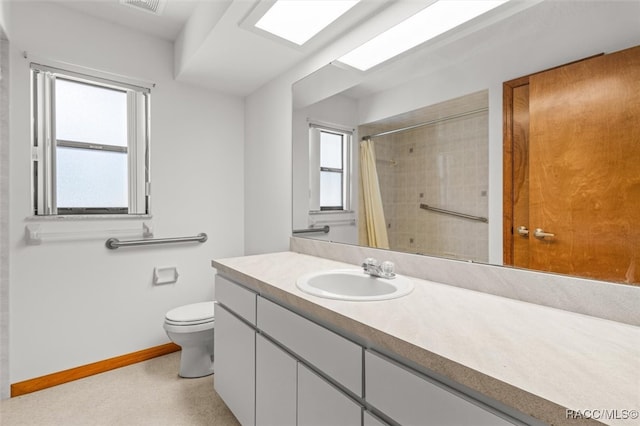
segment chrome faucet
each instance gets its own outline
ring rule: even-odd
[[[365,273],[375,277],[379,277],[384,278],[391,279],[395,278],[394,266],[393,262],[388,261],[380,262],[373,258],[367,258],[363,261],[362,266]]]

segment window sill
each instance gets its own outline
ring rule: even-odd
[[[37,222],[41,221],[46,222],[71,221],[86,221],[97,220],[101,221],[112,220],[147,220],[152,218],[153,216],[149,214],[142,214],[138,215],[130,214],[98,214],[94,215],[34,215],[26,217],[25,220],[29,222]]]
[[[310,210],[312,211],[308,211],[309,215],[326,215],[347,214],[352,214],[356,212],[352,210],[325,210],[321,211],[315,210]]]

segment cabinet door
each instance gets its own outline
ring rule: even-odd
[[[298,426],[348,426],[362,425],[362,407],[302,364],[298,362]]]
[[[297,367],[297,360],[260,335],[256,335],[256,426],[287,426],[296,424]]]
[[[486,410],[479,405],[461,397],[451,391],[432,382],[425,377],[407,369],[407,368],[366,350],[365,354],[366,394],[367,402],[400,424],[405,425],[469,426],[503,426],[517,424],[506,420]]]
[[[251,426],[255,424],[255,331],[220,305],[216,303],[215,307],[214,362],[214,388],[243,426]]]

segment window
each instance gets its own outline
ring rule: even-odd
[[[310,211],[346,211],[350,209],[350,172],[352,132],[343,130],[314,125],[310,125]]]
[[[149,89],[31,63],[32,85],[33,149],[33,192],[34,214],[42,215],[149,214],[149,171],[148,167],[149,105]]]

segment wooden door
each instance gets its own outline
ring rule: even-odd
[[[590,59],[531,76],[529,105],[530,131],[529,168],[530,172],[529,209],[530,233],[537,227],[556,236],[551,238],[529,238],[530,248],[529,264],[531,268],[624,282],[640,282],[640,234],[640,47]]]
[[[517,149],[513,148],[513,192],[512,207],[513,217],[512,264],[534,269],[636,284],[640,284],[640,267],[635,266],[640,259],[640,119],[640,46],[612,54],[599,56],[533,75],[528,77],[529,101],[528,105],[529,131],[528,168],[529,174],[528,197],[528,240],[517,235],[517,228],[524,219],[517,217],[518,183]],[[517,96],[514,88],[512,102],[514,123],[512,131],[513,146],[517,146]],[[553,237],[535,238],[535,228],[551,233]],[[528,242],[528,256],[523,249],[517,255],[517,243]]]
[[[513,151],[512,155],[513,167],[513,183],[514,187],[513,208],[514,225],[513,242],[513,261],[515,265],[525,268],[529,268],[529,238],[527,233],[529,225],[529,84],[524,84],[513,89],[513,131]],[[519,230],[522,226],[527,229]]]

